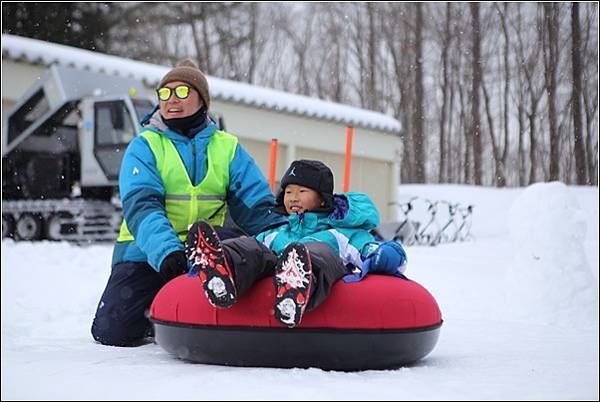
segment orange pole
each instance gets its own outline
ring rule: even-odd
[[[353,128],[348,126],[346,129],[346,143],[345,164],[344,171],[343,188],[343,192],[348,192],[349,190],[350,179],[351,161],[352,148]]]
[[[270,151],[270,161],[269,178],[269,182],[272,192],[275,193],[275,180],[277,160],[278,146],[278,139],[272,139]]]

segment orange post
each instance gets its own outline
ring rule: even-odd
[[[278,139],[272,139],[270,151],[270,160],[269,179],[269,183],[272,191],[275,195],[275,180],[277,160],[278,146]]]
[[[352,149],[353,127],[346,127],[346,147],[345,160],[344,171],[343,188],[343,192],[348,192],[349,190],[350,181],[351,159]]]

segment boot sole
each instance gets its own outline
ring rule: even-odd
[[[237,295],[233,274],[225,257],[221,242],[214,228],[208,223],[201,221],[197,225],[193,233],[189,233],[196,238],[188,239],[190,253],[189,253],[193,269],[198,269],[198,274],[209,302],[216,307],[225,308],[229,307],[235,303]]]
[[[276,266],[276,272],[273,279],[276,295],[274,307],[275,318],[283,324],[291,328],[297,326],[301,320],[309,300],[312,284],[311,278],[312,270],[312,266],[309,253],[305,246],[300,243],[291,243],[284,251]]]

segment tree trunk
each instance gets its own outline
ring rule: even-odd
[[[546,28],[547,38],[545,45],[543,46],[545,66],[545,83],[548,96],[548,112],[550,145],[549,180],[554,181],[559,180],[559,135],[557,125],[556,96],[556,66],[558,62],[557,52],[558,48],[558,25],[557,16],[558,12],[556,3],[544,3],[544,16]]]
[[[489,96],[486,88],[483,82],[481,84],[484,96],[486,112],[490,135],[493,155],[495,166],[495,176],[494,174],[495,182],[497,187],[506,187],[506,178],[504,172],[504,167],[501,158],[501,154],[498,148],[495,137],[494,126]]]
[[[576,169],[576,180],[578,185],[590,184],[586,178],[586,168],[584,140],[583,137],[581,105],[582,91],[582,68],[580,52],[581,46],[581,33],[579,18],[579,4],[573,1],[571,9],[572,47],[572,93],[572,105],[574,144],[574,153]]]
[[[479,94],[480,90],[482,73],[481,64],[481,39],[479,9],[479,3],[469,3],[472,19],[472,83],[471,94],[472,98],[471,103],[471,121],[470,136],[472,140],[473,148],[473,169],[474,183],[481,186],[482,182],[481,154],[482,150],[480,131],[481,129],[479,106],[480,99]]]
[[[416,3],[415,38],[415,104],[413,129],[414,127],[413,148],[415,163],[415,183],[425,183],[426,176],[424,154],[424,108],[423,65],[423,57],[422,53],[423,39],[422,35],[423,17],[423,3]]]
[[[503,168],[506,169],[508,154],[510,133],[509,110],[510,84],[511,79],[510,68],[510,41],[508,28],[506,22],[506,16],[508,13],[508,3],[504,3],[504,12],[500,13],[502,28],[505,42],[504,45],[504,85],[504,98],[503,96],[504,106],[503,114],[504,122],[504,141],[503,150],[500,158],[500,162]],[[505,175],[503,184],[498,183],[499,187],[504,187],[507,183]]]
[[[518,160],[517,164],[518,168],[518,174],[519,186],[521,187],[525,186],[526,182],[525,174],[526,170],[525,159],[524,142],[525,130],[525,112],[523,102],[523,100],[520,100],[520,104],[518,106],[518,118],[519,126],[518,147],[517,156]]]
[[[454,138],[452,129],[454,120],[454,113],[455,89],[452,83],[450,83],[450,92],[448,110],[448,125],[447,140],[448,148],[447,146],[448,155],[447,159],[446,182],[458,182],[458,177],[453,173],[454,171],[453,166],[458,158],[457,157],[456,147],[457,146],[453,147],[453,138]]]
[[[368,62],[366,71],[368,76],[367,79],[367,100],[368,109],[373,110],[379,110],[378,97],[376,86],[376,74],[377,68],[376,57],[377,41],[375,23],[375,3],[367,2],[368,28],[367,55]]]
[[[536,158],[537,143],[535,129],[536,112],[534,108],[533,111],[528,114],[529,122],[529,128],[530,150],[530,169],[529,180],[528,184],[533,184],[536,180],[536,176],[537,156]]]
[[[249,16],[251,28],[250,27],[249,40],[250,41],[249,48],[249,59],[247,77],[247,82],[251,84],[255,84],[255,71],[262,53],[262,46],[259,45],[258,21],[260,17],[257,3],[252,3],[250,6]]]
[[[446,133],[445,129],[447,124],[447,119],[449,83],[448,58],[448,53],[451,42],[451,4],[449,1],[446,5],[446,12],[445,27],[442,40],[442,105],[439,123],[440,127],[439,142],[439,153],[440,151],[438,178],[438,182],[442,183],[448,180],[445,176],[447,162]]]

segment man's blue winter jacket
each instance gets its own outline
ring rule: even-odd
[[[123,215],[135,240],[115,243],[112,261],[113,266],[124,261],[147,262],[158,271],[163,259],[172,252],[185,249],[173,229],[165,213],[165,190],[160,174],[157,169],[155,156],[145,138],[138,136],[129,145],[123,158],[119,179],[119,186],[123,209]],[[227,203],[231,217],[248,235],[254,235],[264,228],[285,220],[280,215],[272,213],[274,198],[264,176],[254,161],[239,143],[229,169],[229,184],[227,192]],[[196,185],[204,179],[207,171],[207,162],[206,149],[212,135],[218,128],[211,121],[192,138],[187,137],[169,129],[162,120],[158,111],[152,115],[147,116],[142,122],[142,130],[151,130],[167,137],[172,140],[185,166],[192,183]]]

